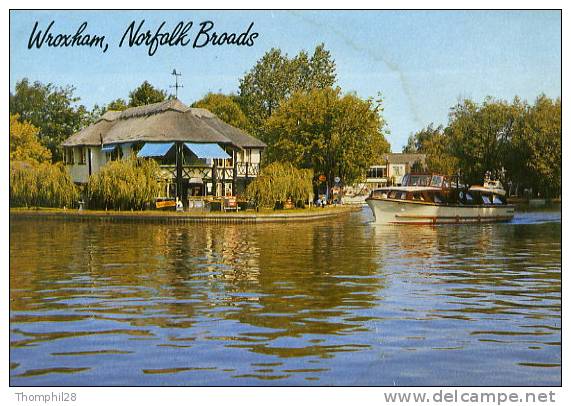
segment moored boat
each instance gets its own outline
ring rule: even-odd
[[[515,207],[507,203],[505,191],[497,181],[493,182],[488,181],[481,185],[468,187],[459,183],[457,177],[425,174],[408,174],[403,177],[402,186],[385,187],[373,190],[366,201],[373,212],[376,224],[431,224],[454,223],[481,223],[510,221],[514,215]]]

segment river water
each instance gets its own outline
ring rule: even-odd
[[[10,218],[10,384],[15,385],[384,385],[560,385],[561,373],[561,218],[560,211],[520,212],[509,224],[426,226],[376,226],[368,208],[336,219],[305,223],[243,225],[88,223]]]

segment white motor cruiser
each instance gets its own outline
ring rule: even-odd
[[[499,181],[487,181],[482,185],[468,187],[458,183],[457,177],[432,174],[408,174],[403,177],[402,186],[385,187],[373,190],[366,201],[373,212],[376,224],[430,224],[453,223],[478,223],[510,221],[514,215],[515,209],[513,205],[507,204],[506,193]]]

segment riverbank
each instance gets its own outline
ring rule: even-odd
[[[109,211],[87,210],[42,208],[10,208],[10,218],[29,218],[51,220],[82,221],[121,222],[168,223],[256,223],[279,222],[313,221],[335,217],[359,210],[362,207],[348,206],[332,206],[325,208],[316,208],[285,210],[267,210],[240,212],[208,212],[192,211],[188,212],[132,211]]]

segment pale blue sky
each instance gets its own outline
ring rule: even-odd
[[[183,74],[179,98],[188,105],[210,91],[238,92],[239,80],[268,49],[278,47],[292,56],[304,49],[311,52],[317,44],[323,42],[336,61],[338,84],[344,92],[354,91],[363,98],[382,93],[385,99],[385,117],[391,132],[388,138],[394,152],[400,151],[411,133],[431,123],[447,124],[449,108],[461,97],[469,97],[481,102],[486,95],[510,100],[517,95],[532,102],[542,92],[553,98],[561,95],[561,25],[559,11],[201,11],[147,12],[127,11],[77,11],[39,12],[11,11],[10,42],[10,90],[22,77],[61,85],[73,85],[83,104],[90,108],[96,103],[101,105],[119,97],[128,99],[128,92],[145,80],[165,90],[174,82],[170,73],[174,67]],[[119,41],[131,20],[146,19],[146,28],[157,27],[163,20],[169,30],[182,20],[194,22],[190,37],[196,36],[199,22],[212,19],[215,31],[242,32],[252,21],[259,35],[253,47],[217,46],[195,49],[191,47],[161,48],[151,58],[145,48],[118,48]],[[105,35],[109,45],[108,52],[85,48],[47,48],[27,50],[27,43],[35,21],[45,27],[55,19],[54,33],[74,33],[83,21],[88,21],[87,33]]]

